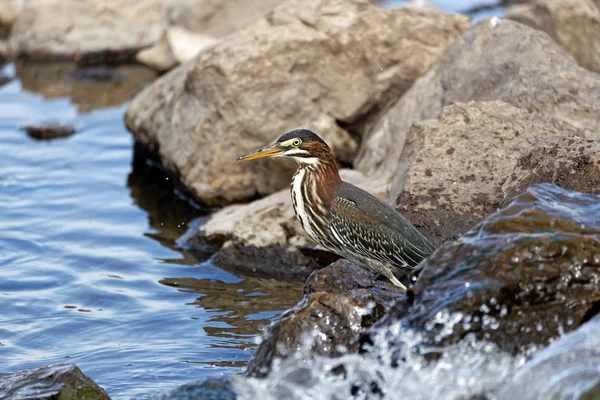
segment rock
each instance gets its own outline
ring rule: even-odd
[[[194,60],[172,71],[136,97],[126,113],[126,122],[136,139],[159,153],[164,166],[177,174],[198,200],[207,205],[227,204],[267,195],[288,186],[295,165],[281,160],[264,160],[251,163],[234,163],[237,156],[273,140],[285,131],[302,126],[314,129],[330,144],[339,160],[352,161],[356,144],[349,132],[359,135],[362,128],[380,108],[406,90],[414,80],[428,70],[454,39],[469,26],[467,17],[437,13],[420,13],[406,9],[382,9],[360,0],[316,0],[309,3],[293,0],[277,8],[253,25],[204,51]]]
[[[354,165],[359,170],[374,179],[385,182],[394,180],[409,128],[416,121],[437,118],[445,106],[458,102],[501,100],[534,113],[540,119],[547,120],[563,132],[591,138],[600,137],[600,75],[581,69],[547,34],[515,22],[490,18],[481,21],[455,41],[441,58],[437,67],[415,82],[412,88],[378,120],[363,138],[360,150]]]
[[[93,0],[82,2],[78,0],[40,0],[25,2],[24,8],[12,27],[10,40],[12,51],[19,57],[38,60],[59,59],[78,60],[85,56],[106,53],[112,56],[120,55],[119,62],[132,61],[137,51],[158,41],[166,28],[166,2],[162,0],[142,0],[133,2],[126,0]]]
[[[526,154],[520,158],[513,172],[502,186],[505,204],[528,187],[541,183],[550,183],[567,189],[590,194],[600,194],[600,142],[593,140],[576,137],[558,137],[540,141]]]
[[[32,124],[24,126],[23,128],[27,133],[31,137],[37,140],[49,140],[59,138],[67,137],[73,135],[75,132],[75,128],[73,125],[69,125],[57,123],[48,123],[44,124]]]
[[[162,38],[153,45],[138,52],[136,59],[146,65],[161,71],[169,70],[178,64],[187,62],[197,55],[201,51],[217,42],[221,38],[246,27],[262,17],[275,6],[279,4],[284,0],[261,0],[250,3],[237,0],[169,0],[167,4],[166,18],[168,26]]]
[[[142,64],[143,64],[158,71],[166,71],[171,69],[179,63],[173,54],[168,38],[164,35],[158,42],[151,46],[141,50],[136,55],[136,60]]]
[[[378,280],[378,274],[345,260],[339,260],[324,268],[313,272],[306,282],[302,301],[275,320],[264,332],[260,344],[254,353],[248,365],[246,376],[263,377],[269,373],[273,360],[286,358],[294,355],[302,357],[297,351],[301,348],[310,348],[310,354],[316,354],[332,357],[359,352],[362,331],[370,326],[387,312],[395,299],[405,293],[385,279]]]
[[[574,330],[597,314],[600,297],[600,215],[598,208],[600,197],[566,190],[549,184],[542,184],[530,188],[505,208],[482,221],[477,227],[456,241],[447,243],[438,249],[424,264],[419,278],[408,294],[409,302],[398,302],[379,326],[384,327],[398,321],[410,329],[416,329],[423,333],[429,345],[437,346],[455,343],[468,334],[473,334],[478,339],[496,343],[501,350],[511,353],[525,353],[546,345],[566,333]]]
[[[77,106],[79,112],[83,113],[102,108],[118,106],[126,102],[145,85],[156,77],[156,72],[146,67],[138,65],[126,65],[115,68],[98,67],[90,68],[79,67],[73,63],[31,63],[16,61],[15,66],[16,74],[21,81],[24,90],[42,94],[46,98],[69,97],[71,102]],[[101,89],[102,95],[98,94]]]
[[[391,195],[396,201],[398,209],[429,238],[436,244],[457,237],[471,228],[483,218],[497,209],[504,197],[502,186],[506,179],[512,172],[520,157],[531,149],[537,140],[562,133],[548,123],[538,120],[535,115],[501,101],[460,103],[446,107],[437,121],[416,122],[409,130],[391,190]]]
[[[515,375],[497,395],[498,400],[520,399],[525,400],[550,399],[577,399],[584,400],[586,396],[591,396],[595,390],[595,397],[588,397],[589,400],[600,398],[600,352],[600,318],[596,317],[578,329],[564,336],[537,353],[520,368]]]
[[[284,2],[284,0],[255,0],[251,3],[241,0],[167,0],[167,20],[170,26],[176,26],[191,32],[208,36],[218,39],[240,30],[254,23],[266,14],[276,6]]]
[[[285,280],[297,280],[304,281],[314,270],[329,264],[339,257],[320,249],[305,233],[296,218],[291,202],[289,188],[247,204],[228,206],[206,218],[197,221],[178,242],[203,259],[213,256],[212,262],[223,268],[232,269],[239,273],[263,276]],[[376,195],[382,191],[367,182],[363,175],[355,171],[343,170],[339,172],[344,180],[352,183]]]
[[[191,400],[195,399],[218,400],[234,400],[238,397],[231,384],[229,377],[216,377],[214,378],[209,378],[203,381],[195,383],[190,383],[183,385],[168,393],[159,395],[152,398],[156,400]]]
[[[23,9],[25,4],[25,0],[2,0],[2,7],[0,7],[0,25],[8,26],[12,25],[19,16]]]
[[[377,314],[381,315],[388,311],[396,299],[404,293],[403,291],[384,278],[378,273],[366,268],[360,266],[344,259],[340,259],[324,268],[314,271],[306,281],[303,294],[308,295],[315,293],[325,293],[340,294],[356,298],[372,299],[380,310]]]
[[[263,333],[261,342],[249,362],[245,375],[251,377],[265,377],[269,372],[274,360],[286,358],[298,353],[299,348],[307,347],[311,349],[310,353],[330,357],[337,357],[343,354],[359,352],[361,333],[364,328],[371,326],[374,321],[381,317],[374,301],[366,299],[359,299],[338,294],[326,293],[317,293],[306,296],[293,308],[287,311],[275,320]]]
[[[8,46],[6,42],[2,40],[0,40],[0,65],[6,63],[9,59],[9,53]]]
[[[592,0],[529,0],[522,4],[518,4],[508,9],[506,18],[520,22],[545,32],[552,38],[583,67],[596,72],[600,72],[600,10]]]
[[[213,45],[219,41],[212,36],[204,34],[200,34],[192,32],[180,27],[174,27],[170,27],[167,31],[167,37],[171,51],[176,61],[181,64],[191,60],[203,50]]]
[[[71,400],[110,400],[109,396],[74,364],[54,364],[33,369],[4,374],[0,374],[0,398],[6,399]]]

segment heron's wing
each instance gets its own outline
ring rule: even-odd
[[[337,240],[350,250],[385,263],[389,263],[401,267],[407,265],[413,267],[433,252],[434,248],[422,234],[405,218],[390,206],[366,192],[348,183],[343,182],[338,188],[336,197],[331,212],[332,216],[330,226]]]

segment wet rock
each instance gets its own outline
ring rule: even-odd
[[[539,120],[531,113],[501,101],[460,103],[446,107],[437,121],[416,122],[409,130],[391,192],[399,210],[428,237],[436,244],[455,238],[468,230],[483,218],[497,209],[504,197],[502,185],[512,172],[520,157],[531,149],[537,140],[562,133],[549,123]]]
[[[27,1],[12,28],[10,38],[12,51],[19,57],[38,60],[59,59],[77,60],[87,55],[93,55],[103,61],[102,53],[106,53],[112,57],[123,55],[121,62],[132,61],[139,49],[154,43],[160,38],[166,27],[166,2],[162,0],[144,0],[132,2],[127,0],[94,0],[83,2],[76,0],[46,0],[42,1]]]
[[[76,132],[75,127],[71,125],[67,125],[56,123],[48,123],[46,124],[31,124],[22,128],[27,132],[27,134],[31,137],[37,140],[48,140],[67,137],[72,135]]]
[[[262,377],[268,374],[274,361],[300,354],[299,349],[305,347],[310,348],[310,354],[316,354],[331,357],[335,357],[348,353],[359,352],[361,333],[363,329],[372,325],[374,321],[381,317],[378,308],[374,306],[375,302],[371,299],[355,298],[339,294],[327,293],[317,293],[305,296],[294,308],[287,311],[275,320],[263,333],[261,342],[250,360],[245,375],[252,377]]]
[[[550,399],[598,399],[600,394],[600,322],[600,318],[596,317],[578,329],[564,336],[537,353],[519,369],[513,378],[498,394],[498,400],[520,399],[525,400]]]
[[[231,384],[229,377],[220,377],[218,378],[209,378],[201,382],[185,384],[168,393],[159,395],[153,398],[156,400],[191,400],[195,399],[218,400],[235,400],[237,396]]]
[[[520,22],[545,32],[557,42],[568,53],[575,58],[581,66],[595,72],[600,72],[600,10],[592,0],[528,0],[522,4],[518,4],[510,8],[506,14],[506,18]]]
[[[438,66],[417,81],[378,121],[366,134],[354,165],[362,172],[380,181],[392,181],[396,176],[407,134],[412,124],[417,121],[437,118],[445,106],[459,102],[500,100],[534,113],[539,119],[546,120],[563,132],[591,138],[600,136],[600,76],[580,67],[546,34],[516,22],[487,17],[455,41],[441,58]]]
[[[375,303],[379,310],[380,315],[389,310],[395,299],[405,293],[386,279],[381,277],[380,274],[344,259],[340,259],[324,268],[314,271],[306,281],[304,289],[305,295],[322,292],[327,293],[340,294],[355,298],[372,299]]]
[[[126,65],[115,68],[100,68],[80,67],[73,63],[33,63],[17,61],[15,65],[16,74],[21,81],[24,90],[42,94],[46,98],[69,97],[71,102],[77,105],[79,112],[83,113],[102,108],[118,106],[126,102],[137,92],[156,77],[156,72],[146,67],[138,65]]]
[[[0,399],[25,399],[52,400],[56,399],[65,400],[110,400],[108,395],[76,366],[72,364],[54,364],[33,369],[4,374],[0,374]]]
[[[307,280],[304,287],[304,297],[301,302],[285,313],[270,325],[263,334],[261,342],[249,363],[246,375],[261,377],[267,375],[274,360],[305,354],[320,355],[335,357],[349,353],[357,353],[360,349],[362,331],[370,326],[387,312],[398,297],[405,293],[385,279],[378,279],[380,275],[344,259],[335,262],[320,270],[314,271]],[[298,352],[302,348],[311,350]]]
[[[369,119],[390,101],[406,90],[414,80],[428,70],[454,39],[469,26],[467,17],[437,13],[420,13],[406,9],[382,9],[359,0],[319,0],[309,3],[293,0],[274,10],[253,25],[204,51],[194,60],[172,71],[136,97],[126,114],[126,122],[136,139],[158,152],[164,165],[179,175],[182,181],[201,202],[208,205],[225,204],[266,195],[288,186],[295,165],[277,160],[263,160],[252,163],[234,163],[236,157],[249,150],[268,143],[287,130],[306,125],[321,133],[339,159],[348,162],[352,160],[356,144],[349,131],[358,134]]]
[[[456,241],[447,243],[438,249],[426,262],[417,281],[411,290],[411,301],[397,303],[380,326],[400,320],[404,326],[423,332],[429,344],[436,346],[454,343],[469,334],[497,344],[501,350],[513,353],[529,351],[544,346],[566,333],[576,329],[595,315],[600,309],[600,197],[566,190],[549,184],[542,184],[530,188],[505,208],[485,219],[474,229]]]
[[[262,276],[286,280],[305,280],[314,270],[329,264],[339,257],[320,249],[306,234],[296,219],[288,188],[245,205],[232,205],[214,213],[208,217],[197,221],[178,242],[202,259],[208,258],[214,254],[212,262],[223,268],[234,270],[238,273]],[[343,170],[339,172],[344,180],[352,183],[376,195],[382,192],[367,181],[363,175],[355,171]]]
[[[543,140],[538,143],[526,154],[520,158],[513,172],[502,186],[502,190],[505,198],[504,202],[506,203],[530,186],[541,183],[550,183],[568,189],[591,194],[600,194],[600,142],[593,140],[576,137],[561,137]]]

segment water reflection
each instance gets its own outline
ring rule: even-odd
[[[209,326],[203,328],[208,335],[227,339],[235,339],[242,335],[254,335],[270,322],[274,315],[296,304],[302,296],[303,284],[295,282],[284,282],[267,279],[249,278],[236,282],[225,282],[217,280],[202,280],[191,278],[167,278],[160,281],[161,284],[177,288],[182,292],[200,294],[196,301],[187,304],[197,306],[209,311],[220,311],[210,318],[211,322],[223,322],[223,326]],[[247,342],[234,340],[230,342],[232,347],[245,349],[251,347]]]
[[[202,215],[206,215],[210,210],[204,209],[195,203],[184,191],[178,183],[142,145],[135,143],[132,164],[132,169],[127,178],[127,185],[130,191],[130,195],[136,205],[147,212],[148,225],[153,229],[145,235],[158,241],[163,245],[173,250],[177,249],[175,241],[184,234],[187,228],[187,223],[193,219]]]
[[[118,106],[126,102],[137,92],[156,77],[156,73],[151,69],[138,65],[125,65],[114,68],[102,67],[79,67],[73,63],[37,63],[15,62],[16,76],[21,80],[24,90],[42,94],[45,98],[50,99],[64,97],[69,97],[72,103],[76,104],[79,112],[86,113],[96,109]]]

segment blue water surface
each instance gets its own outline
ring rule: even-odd
[[[60,362],[74,362],[114,398],[146,398],[184,383],[214,375],[238,373],[249,357],[256,333],[278,313],[291,306],[301,297],[301,286],[236,276],[206,262],[201,263],[176,245],[175,240],[185,232],[189,221],[204,212],[178,192],[162,169],[139,152],[134,156],[134,142],[122,123],[127,99],[155,76],[140,66],[110,70],[107,82],[93,82],[80,77],[81,71],[71,65],[7,65],[1,74],[16,78],[0,88],[0,311],[0,371],[7,372]],[[25,125],[49,122],[75,125],[76,133],[70,137],[43,141],[33,139],[22,129]]]

